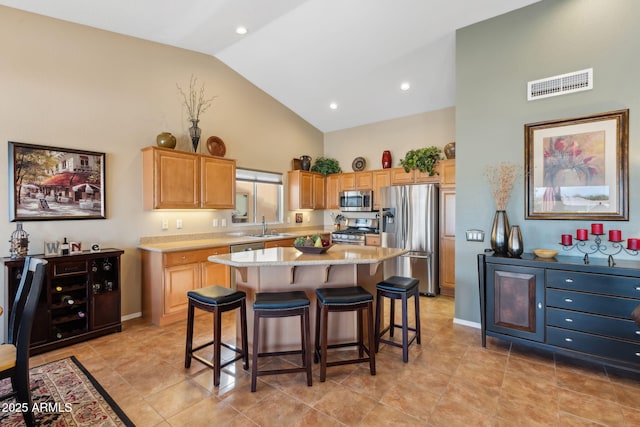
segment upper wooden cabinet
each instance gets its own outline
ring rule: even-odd
[[[370,190],[373,188],[372,183],[372,171],[363,171],[361,172],[352,172],[344,173],[340,174],[340,191],[357,190]]]
[[[373,208],[377,210],[381,209],[383,207],[380,205],[381,197],[381,188],[386,187],[391,185],[391,176],[390,169],[383,169],[379,170],[372,171],[372,177],[373,199]]]
[[[349,173],[344,173],[340,174],[340,191],[356,190],[356,185],[355,172],[347,172]]]
[[[443,185],[455,185],[456,179],[455,175],[456,173],[456,166],[455,159],[447,159],[445,160],[441,160],[438,164],[438,168],[440,176],[440,183]]]
[[[410,170],[409,172],[405,172],[403,167],[398,168],[390,168],[391,180],[391,185],[398,185],[420,183],[435,183],[439,182],[439,176],[435,174],[431,176],[426,172],[421,172],[418,170]]]
[[[318,173],[299,170],[288,171],[288,183],[289,205],[289,210],[306,209],[325,209],[325,189],[324,176]]]
[[[157,147],[147,147],[142,150],[143,164],[143,204],[145,209],[216,209],[233,208],[235,203],[235,160],[179,151]]]
[[[340,182],[341,174],[328,174],[325,179],[325,209],[339,209],[339,202]]]

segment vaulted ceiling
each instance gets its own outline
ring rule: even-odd
[[[216,57],[320,130],[326,132],[453,106],[455,102],[455,30],[525,6],[539,0],[179,0],[0,0],[0,4],[63,20],[208,54]],[[238,26],[246,27],[247,33],[243,35],[235,33]],[[402,83],[410,84],[407,90],[400,89]]]

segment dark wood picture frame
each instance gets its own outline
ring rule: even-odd
[[[525,219],[572,220],[629,220],[628,143],[629,109],[606,112],[582,117],[554,120],[525,124]]]
[[[105,176],[105,153],[14,142],[8,142],[9,160],[9,194],[10,204],[9,209],[10,221],[72,220],[87,219],[106,219]]]

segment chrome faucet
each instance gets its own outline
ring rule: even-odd
[[[262,219],[262,235],[266,235],[266,230],[267,232],[266,227],[265,217],[263,214]]]

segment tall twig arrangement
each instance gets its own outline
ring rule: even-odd
[[[492,193],[496,206],[496,210],[505,210],[512,190],[520,169],[520,166],[516,164],[506,162],[502,162],[497,166],[487,166],[485,174],[490,184]]]
[[[199,120],[199,116],[203,113],[210,107],[212,102],[218,96],[214,96],[206,99],[204,82],[198,90],[197,87],[197,77],[191,75],[188,94],[183,91],[181,87],[177,84],[176,85],[183,98],[183,104],[187,109],[190,120]]]

